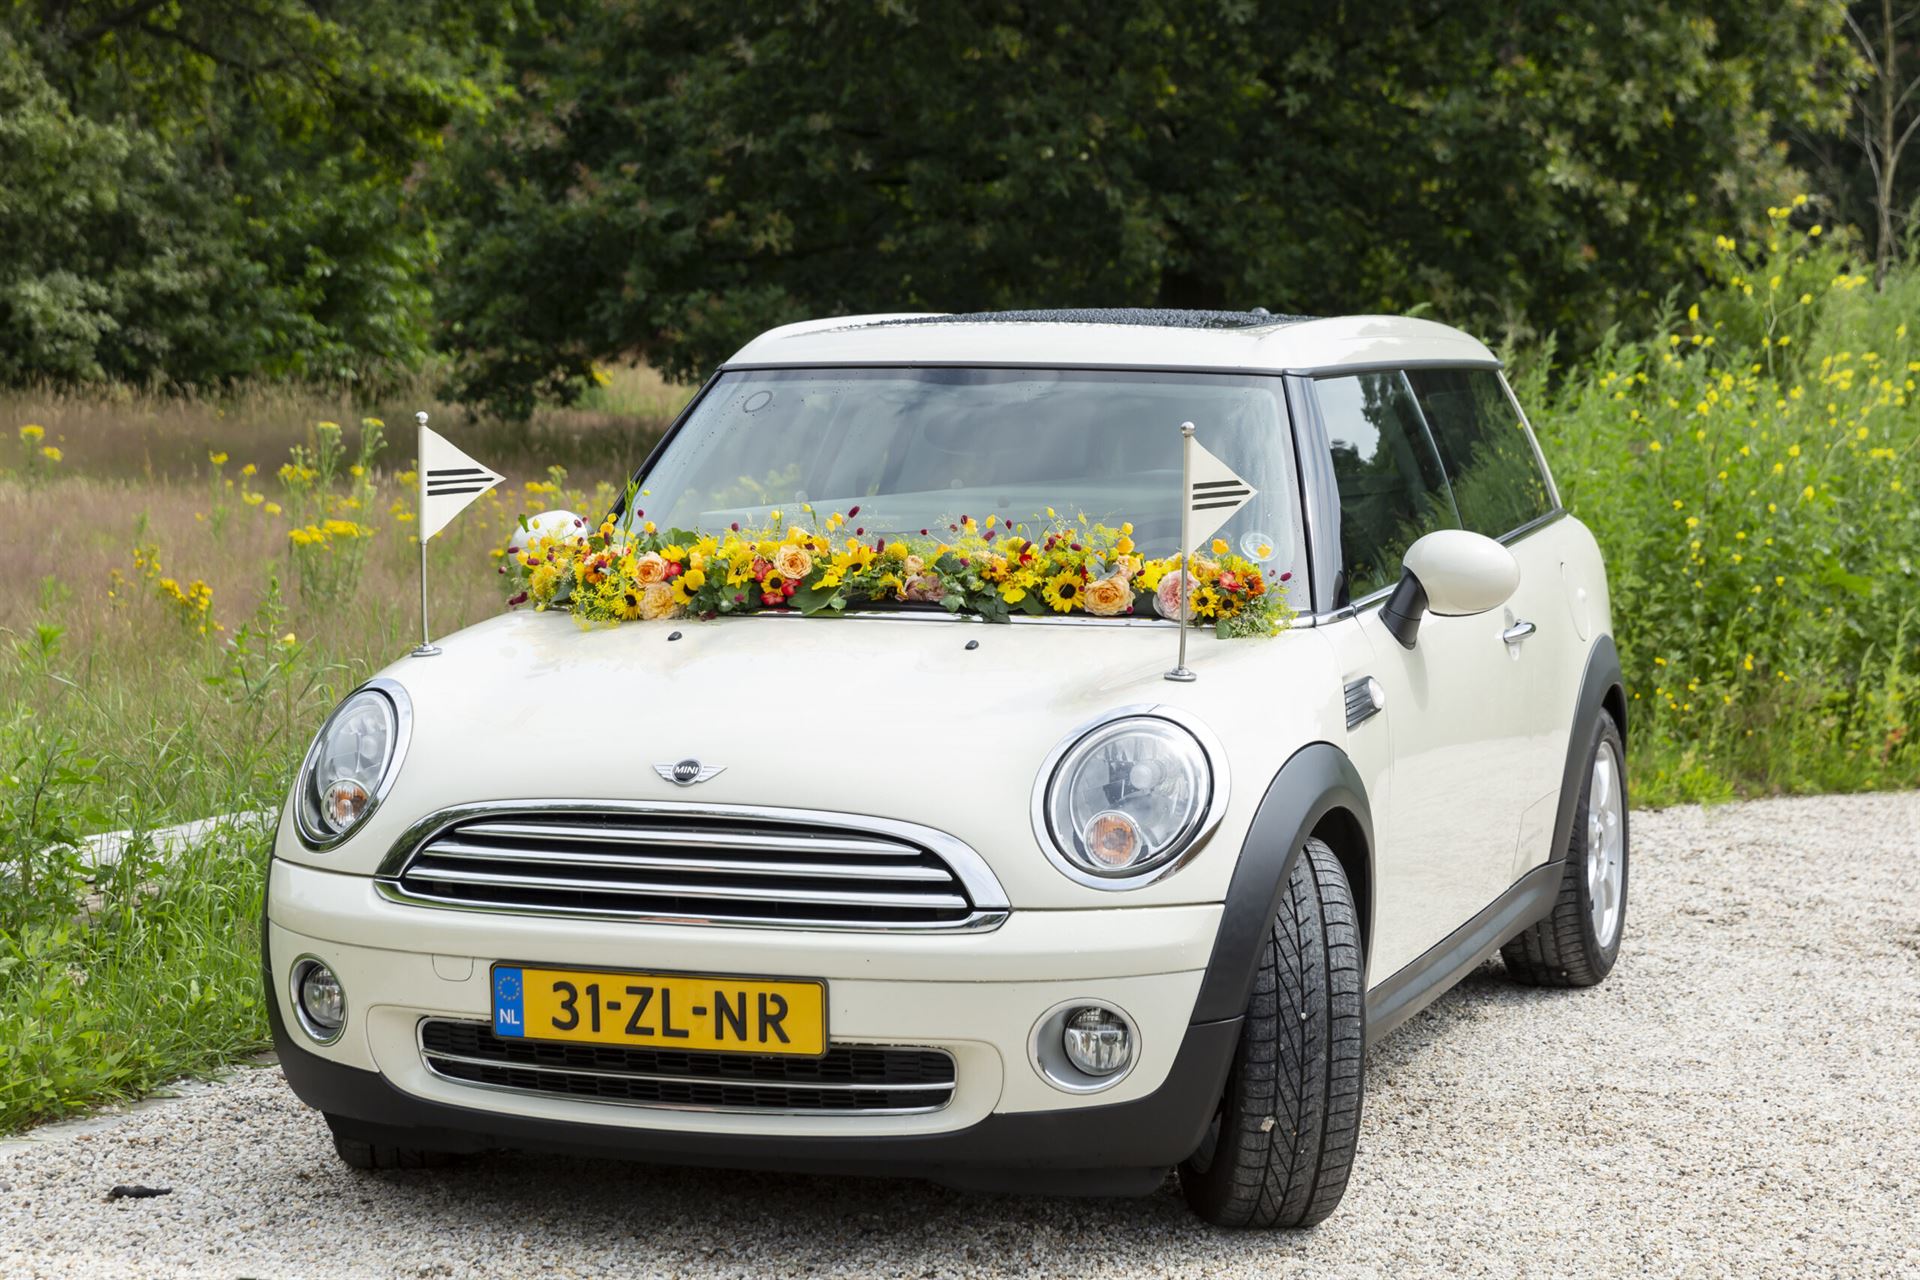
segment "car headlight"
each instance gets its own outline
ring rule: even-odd
[[[1182,714],[1157,707],[1121,711],[1083,729],[1054,749],[1036,785],[1035,832],[1057,867],[1080,883],[1107,889],[1137,888],[1173,871],[1219,819],[1227,799],[1224,762],[1210,734]]]
[[[404,690],[392,680],[375,679],[346,698],[328,718],[310,748],[299,773],[294,807],[299,833],[307,847],[319,850],[336,846],[373,812],[391,784],[410,732],[411,708]]]

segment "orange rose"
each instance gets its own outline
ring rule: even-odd
[[[773,567],[782,577],[795,580],[804,579],[812,569],[813,563],[810,553],[803,547],[790,543],[781,546],[775,552],[772,559]]]
[[[673,587],[663,582],[656,582],[645,587],[639,597],[639,615],[642,619],[655,620],[672,616],[677,608],[673,598]]]
[[[663,582],[667,575],[667,561],[657,553],[650,552],[638,559],[635,563],[634,576],[637,583],[647,586]]]
[[[1122,576],[1116,575],[1090,582],[1081,594],[1081,604],[1088,613],[1100,616],[1114,616],[1127,612],[1133,604],[1133,591]]]

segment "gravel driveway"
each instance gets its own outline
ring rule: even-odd
[[[709,1172],[498,1155],[430,1174],[353,1175],[335,1163],[320,1120],[295,1102],[274,1069],[255,1069],[88,1132],[61,1132],[0,1154],[0,1275],[410,1276],[880,1274],[1205,1275],[1288,1271],[1655,1274],[1810,1271],[1875,1275],[1920,1269],[1920,794],[1763,802],[1639,815],[1626,951],[1609,982],[1586,992],[1547,992],[1510,986],[1495,960],[1372,1052],[1360,1159],[1343,1207],[1311,1233],[1233,1234],[1198,1225],[1171,1185],[1147,1201],[1031,1200],[968,1195],[916,1184]],[[163,1198],[104,1201],[119,1182],[172,1187]]]

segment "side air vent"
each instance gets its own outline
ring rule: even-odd
[[[1345,685],[1345,704],[1346,722],[1349,729],[1354,728],[1371,718],[1385,707],[1385,691],[1376,678],[1368,676]]]

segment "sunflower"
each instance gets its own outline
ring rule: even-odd
[[[622,620],[632,620],[638,618],[641,612],[641,597],[639,591],[631,586],[616,595],[613,606],[614,613]]]
[[[1235,617],[1243,610],[1245,603],[1245,598],[1237,593],[1229,592],[1220,592],[1215,613],[1216,618],[1225,619]]]
[[[1218,616],[1222,598],[1221,594],[1212,587],[1202,585],[1193,592],[1191,610],[1195,617],[1208,618]]]
[[[1042,590],[1043,598],[1056,611],[1064,613],[1072,610],[1079,603],[1083,585],[1079,572],[1067,571],[1058,574],[1047,581]]]

